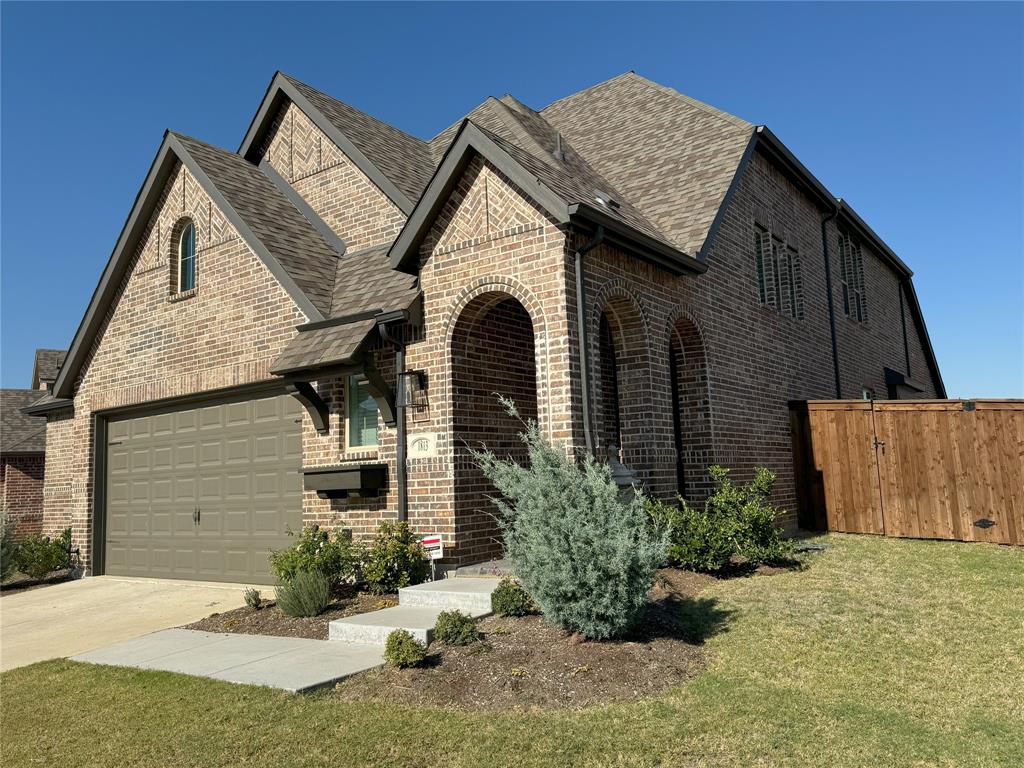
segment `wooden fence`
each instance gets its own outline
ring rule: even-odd
[[[815,401],[791,403],[794,457],[801,526],[810,529],[1024,545],[1024,400],[980,400],[856,401]]]

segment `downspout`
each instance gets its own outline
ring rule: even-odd
[[[395,351],[396,384],[395,388],[396,430],[396,467],[397,515],[399,521],[408,521],[407,468],[406,453],[406,419],[404,399],[402,388],[402,373],[405,368],[405,342],[395,337],[391,332],[388,322],[382,322],[377,326],[383,339],[394,347]]]
[[[575,252],[576,307],[579,332],[579,358],[581,381],[583,420],[586,450],[593,456],[595,452],[595,447],[591,427],[591,392],[589,344],[586,317],[586,296],[583,263],[583,257],[598,246],[604,239],[604,227],[599,225],[596,229],[594,237]]]
[[[828,222],[836,219],[839,213],[838,205],[833,204],[833,211],[821,221],[821,229],[825,270],[827,303],[829,318],[836,399],[842,399],[840,369],[838,357],[837,335],[833,293],[832,277],[827,229]]]

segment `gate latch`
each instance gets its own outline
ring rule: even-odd
[[[885,453],[885,442],[878,440],[877,435],[874,438],[874,447],[877,451],[880,447],[883,454]]]

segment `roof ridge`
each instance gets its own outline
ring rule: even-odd
[[[414,135],[395,125],[379,118],[372,114],[348,102],[331,95],[289,74],[279,70],[280,74],[294,85],[303,87],[313,91],[326,98],[343,105],[358,112],[379,124],[404,135],[410,139],[425,145],[430,141]]]
[[[599,82],[580,90],[562,97],[550,103],[537,112],[539,114],[562,102],[575,97],[580,96],[588,92],[612,83],[627,76],[636,74],[634,70],[630,70],[603,81]]]

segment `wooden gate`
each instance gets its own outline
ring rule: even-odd
[[[920,400],[916,401],[814,401],[791,403],[795,467],[801,527],[904,537],[949,539],[1024,545],[1024,400]]]

